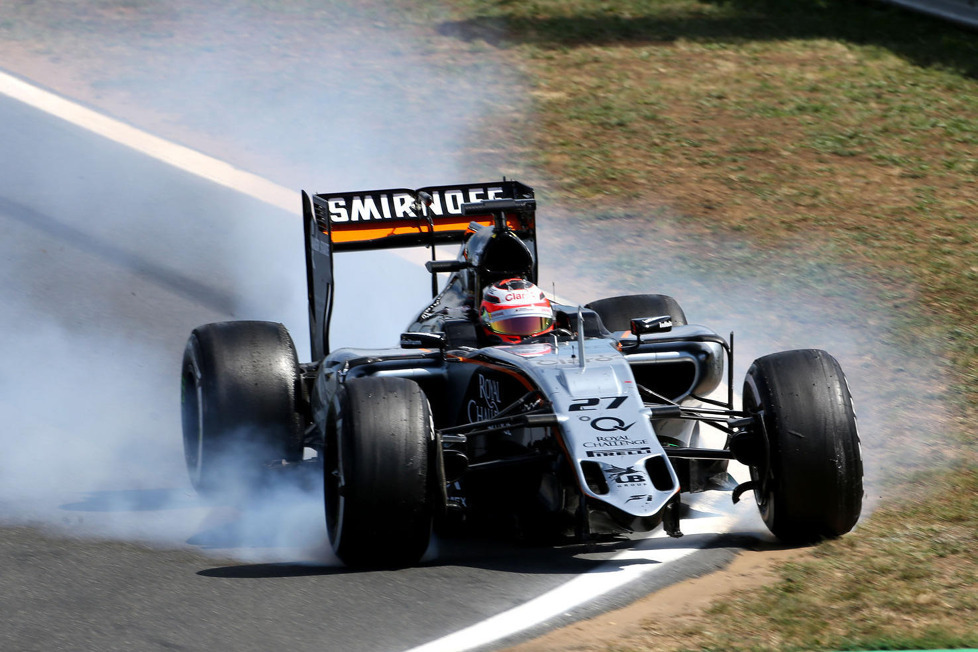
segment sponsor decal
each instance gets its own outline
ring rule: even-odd
[[[583,447],[588,448],[602,448],[628,446],[642,446],[647,445],[647,439],[631,439],[626,435],[619,435],[617,436],[596,437],[594,441],[583,442]]]
[[[568,407],[569,411],[588,411],[600,409],[600,405],[601,401],[609,401],[608,405],[603,409],[616,409],[621,406],[627,398],[627,396],[616,396],[614,397],[596,397],[581,399],[577,399]]]
[[[652,452],[651,448],[647,446],[642,447],[618,449],[596,450],[590,450],[586,451],[587,457],[601,457],[638,455],[651,454]]]
[[[609,417],[605,416],[589,421],[592,428],[603,432],[626,431],[630,429],[636,422],[626,425],[624,421],[616,417]]]
[[[328,211],[331,222],[338,223],[385,220],[416,219],[424,216],[417,213],[414,193],[405,192],[382,192],[343,196],[334,196],[327,199]],[[479,187],[464,189],[449,189],[435,190],[430,193],[431,202],[427,207],[428,216],[461,215],[461,205],[465,203],[476,202],[501,198],[503,191],[501,187]]]
[[[626,503],[638,500],[643,500],[646,502],[650,502],[653,500],[653,496],[645,494],[641,494],[637,495],[631,495]]]
[[[612,466],[604,468],[609,481],[621,485],[632,485],[647,484],[646,480],[644,475],[631,466],[624,468]]]
[[[467,414],[470,422],[489,420],[495,417],[499,412],[502,406],[500,382],[489,378],[477,372],[474,379],[477,385],[478,391],[477,395],[468,401]]]

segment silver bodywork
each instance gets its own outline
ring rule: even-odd
[[[493,356],[519,367],[548,397],[559,422],[559,435],[566,453],[573,462],[581,490],[588,496],[636,517],[653,517],[680,491],[679,482],[653,429],[650,412],[644,405],[628,362],[611,339],[589,339],[584,341],[584,357],[581,365],[580,343],[576,340],[523,346],[503,346],[492,349]],[[584,464],[597,464],[606,479],[606,492],[599,493],[584,472]],[[648,470],[650,466],[666,471],[653,481]]]

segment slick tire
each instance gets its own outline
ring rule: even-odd
[[[762,418],[767,437],[766,461],[750,468],[751,477],[758,485],[754,491],[757,504],[764,522],[773,534],[786,543],[804,544],[839,536],[851,530],[860,516],[863,493],[863,471],[856,420],[849,388],[839,363],[825,351],[811,349],[780,352],[757,359],[748,370],[743,389],[744,410]]]
[[[613,332],[629,330],[631,318],[650,317],[669,315],[672,319],[674,326],[686,325],[687,321],[684,312],[677,301],[672,296],[653,294],[642,294],[607,298],[594,301],[584,306],[598,313],[605,328]]]
[[[183,357],[181,392],[184,452],[191,483],[200,494],[210,498],[247,496],[262,485],[269,462],[285,460],[293,462],[301,461],[303,443],[302,420],[297,408],[301,395],[301,377],[294,345],[284,325],[251,320],[208,324],[195,329],[188,340]]]
[[[351,378],[337,393],[331,406],[326,426],[323,455],[325,514],[328,534],[335,553],[347,566],[396,568],[416,564],[428,548],[434,515],[439,502],[433,489],[438,473],[432,452],[436,442],[429,402],[419,385],[407,378]]]

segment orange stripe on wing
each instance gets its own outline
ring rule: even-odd
[[[382,221],[333,222],[330,227],[332,242],[337,243],[359,242],[377,240],[399,235],[427,233],[432,226],[435,232],[466,231],[470,223],[474,222],[490,227],[493,223],[492,216],[440,216],[434,217],[430,226],[427,220],[417,219]],[[518,218],[507,216],[507,223],[510,228],[516,230],[522,228]]]

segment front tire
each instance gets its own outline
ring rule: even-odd
[[[683,310],[677,301],[671,296],[656,294],[641,294],[606,298],[594,301],[584,306],[598,313],[605,328],[613,332],[630,330],[630,319],[645,317],[651,317],[667,315],[671,316],[674,327],[688,324]]]
[[[301,461],[302,455],[302,419],[297,410],[301,388],[300,371],[294,345],[284,325],[253,320],[208,324],[195,329],[188,340],[183,357],[181,392],[184,452],[191,483],[199,494],[210,497],[229,494],[247,495],[261,486],[267,463],[273,460]]]
[[[417,564],[428,547],[436,501],[432,487],[438,471],[432,466],[435,437],[429,402],[418,384],[405,378],[351,378],[337,393],[329,412],[324,443],[324,495],[327,529],[335,554],[349,566],[400,567]]]
[[[767,436],[766,460],[750,468],[752,480],[757,484],[754,493],[763,520],[772,533],[784,542],[802,544],[839,536],[851,530],[860,516],[863,492],[863,470],[856,421],[848,385],[839,363],[825,351],[811,349],[781,352],[756,359],[748,371],[743,390],[744,409],[762,419]]]

